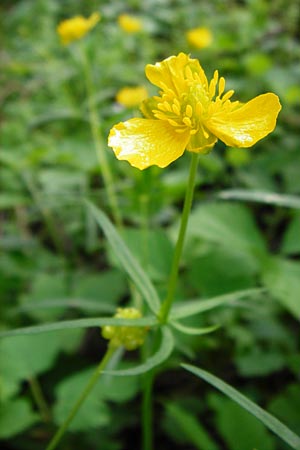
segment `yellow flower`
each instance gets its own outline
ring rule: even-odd
[[[143,100],[144,100],[148,97],[148,93],[145,87],[141,86],[138,86],[134,87],[125,87],[120,90],[117,94],[116,98],[117,102],[124,106],[129,108],[137,106],[141,104]]]
[[[210,84],[198,60],[193,59],[181,52],[178,56],[172,56],[154,65],[147,65],[145,72],[149,80],[160,88],[160,95],[149,98],[143,102],[141,109],[146,118],[134,118],[116,125],[112,129],[109,136],[108,145],[113,148],[116,156],[119,160],[126,160],[133,166],[142,170],[152,165],[156,165],[162,168],[167,166],[182,155],[186,149],[198,153],[208,153],[219,138],[228,146],[241,147],[250,147],[274,130],[277,117],[281,107],[278,97],[272,93],[266,93],[255,98],[244,104],[237,101],[231,102],[233,89],[224,94],[225,86],[225,81],[216,70]]]
[[[118,17],[118,23],[122,30],[130,34],[136,33],[142,30],[143,28],[143,24],[141,20],[137,17],[132,15],[127,14],[123,14]]]
[[[207,28],[203,27],[198,27],[200,28],[195,28],[188,31],[187,30],[186,36],[188,43],[192,46],[198,49],[204,48],[210,46],[212,42],[213,38],[211,31]]]
[[[143,345],[148,329],[145,327],[113,326],[107,325],[102,328],[102,336],[110,341],[110,346],[117,348],[123,346],[128,350],[134,350]],[[132,320],[141,318],[142,316],[139,310],[132,307],[126,308],[117,308],[117,312],[114,316],[115,318],[132,319]]]
[[[65,20],[60,23],[57,28],[57,31],[60,37],[61,41],[63,45],[67,45],[73,41],[80,39],[85,36],[87,32],[95,26],[101,17],[99,13],[95,12],[87,19],[82,16],[76,16],[70,19]]]

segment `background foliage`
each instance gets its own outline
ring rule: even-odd
[[[89,317],[113,313],[117,305],[128,305],[131,291],[123,271],[82,200],[87,197],[105,211],[109,211],[89,126],[85,81],[75,45],[67,48],[60,45],[55,26],[62,20],[77,14],[101,13],[102,20],[80,44],[91,60],[104,147],[110,126],[137,113],[116,103],[115,96],[123,86],[144,85],[152,95],[155,91],[144,77],[144,66],[183,50],[199,58],[209,77],[217,67],[239,99],[245,101],[261,93],[272,91],[279,95],[283,107],[275,132],[250,150],[226,148],[219,142],[211,154],[200,159],[194,208],[191,217],[177,296],[178,300],[186,298],[206,298],[251,288],[264,287],[258,295],[192,318],[185,323],[195,326],[222,325],[216,332],[202,337],[176,333],[177,349],[167,363],[159,368],[155,386],[155,415],[157,448],[216,450],[282,450],[289,448],[273,436],[252,416],[202,382],[177,368],[179,361],[193,361],[231,383],[300,434],[300,389],[299,385],[300,251],[300,151],[300,87],[299,0],[200,1],[184,0],[110,1],[24,0],[1,2],[1,153],[1,185],[0,326],[2,330],[66,319]],[[87,330],[69,330],[0,340],[0,448],[41,450],[65,415],[107,347],[98,328]],[[187,154],[165,170],[154,168],[142,172],[114,159],[112,152],[107,150],[126,227],[122,236],[161,293],[165,293],[187,173]],[[96,389],[74,421],[62,448],[101,448],[111,450],[140,447],[139,399],[143,378],[138,376],[117,378],[107,377]],[[201,50],[189,47],[185,31],[198,26],[208,27],[214,36],[211,46]],[[117,17],[124,12],[136,14],[143,20],[144,30],[137,34],[127,34],[118,26]],[[123,368],[133,365],[134,357],[127,354]]]

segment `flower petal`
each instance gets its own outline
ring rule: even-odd
[[[183,133],[176,132],[174,128],[165,121],[138,118],[134,118],[125,122],[121,122],[113,127],[108,138],[108,145],[113,148],[114,153],[119,160],[126,160],[133,166],[142,170],[152,165],[156,165],[162,168],[165,167],[178,158],[183,154],[189,140],[190,134],[188,130]]]
[[[268,93],[259,96],[233,110],[225,106],[205,122],[207,129],[221,140],[228,146],[245,147],[250,147],[274,130],[276,124],[276,120],[281,107],[278,97],[272,93]]]
[[[206,76],[198,60],[192,59],[187,55],[183,53],[180,53],[176,56],[172,56],[154,65],[148,64],[145,69],[145,72],[147,77],[151,83],[165,90],[168,88],[175,92],[175,94],[180,95],[186,88],[186,83],[189,73],[197,74],[199,81],[207,90],[208,84]]]

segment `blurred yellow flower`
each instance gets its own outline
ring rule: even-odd
[[[144,100],[148,97],[148,93],[145,87],[141,86],[137,86],[135,87],[125,87],[119,90],[119,91],[116,96],[116,98],[117,102],[124,106],[129,108],[132,107],[139,106],[142,102]]]
[[[62,45],[67,45],[73,41],[80,39],[88,33],[88,31],[92,29],[97,24],[101,17],[99,13],[95,12],[87,19],[82,16],[76,16],[70,19],[65,20],[60,23],[57,27],[57,32],[60,37]]]
[[[141,20],[137,17],[132,15],[127,14],[123,14],[118,17],[118,23],[122,30],[130,34],[136,33],[142,30],[143,28],[143,24]]]
[[[215,71],[212,79],[209,83],[203,70],[198,60],[193,59],[181,52],[178,56],[172,56],[154,65],[147,65],[145,70],[148,80],[160,88],[160,95],[149,98],[143,102],[141,109],[146,118],[134,118],[116,125],[111,130],[107,144],[112,148],[118,160],[126,160],[133,166],[142,170],[152,165],[156,165],[162,168],[167,166],[182,155],[185,150],[203,154],[208,153],[219,139],[229,146],[240,147],[250,147],[274,130],[277,117],[281,107],[278,97],[272,93],[268,93],[258,96],[244,104],[237,101],[231,102],[231,98],[235,91],[231,90],[224,94],[225,88],[225,80]]]
[[[211,45],[213,38],[211,31],[208,28],[204,27],[200,27],[189,30],[186,34],[186,38],[189,44],[194,47],[199,49],[207,47]]]

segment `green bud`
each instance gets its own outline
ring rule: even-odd
[[[119,326],[115,326],[107,325],[102,328],[102,336],[110,341],[110,345],[114,347],[118,347],[123,346],[128,350],[134,350],[143,345],[147,331],[148,331],[146,327],[137,327]],[[113,317],[117,318],[130,319],[134,320],[142,317],[140,311],[132,307],[126,308],[118,308],[116,313]]]

